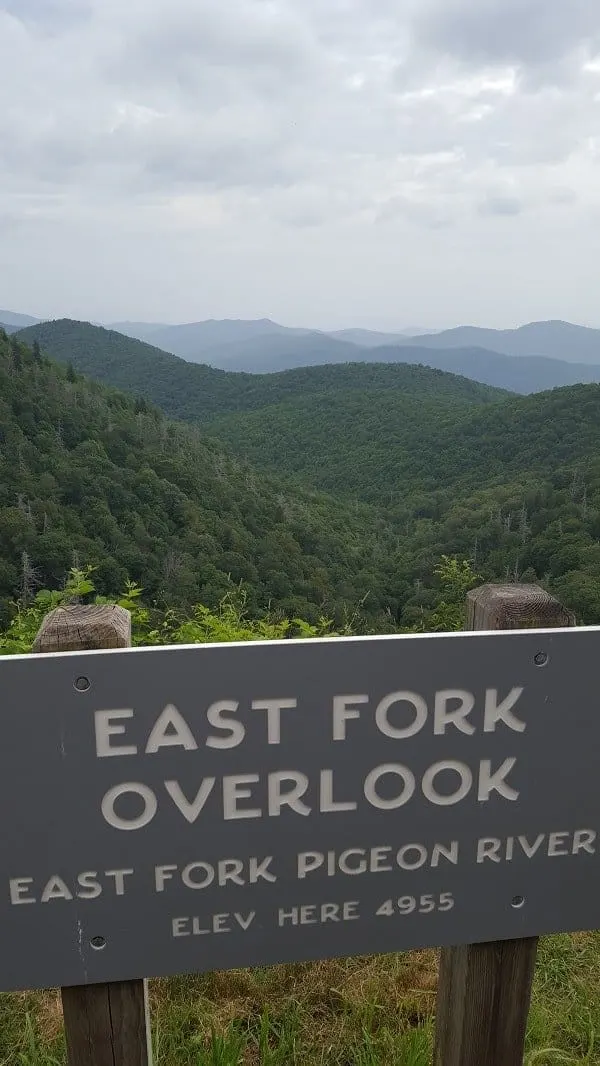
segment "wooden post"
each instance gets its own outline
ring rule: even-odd
[[[146,983],[143,979],[62,988],[61,992],[69,1066],[152,1066],[152,1058]],[[35,639],[33,650],[38,653],[121,648],[131,646],[131,620],[129,612],[117,606],[74,606],[57,608],[46,616]]]
[[[436,1014],[435,1066],[522,1066],[525,1035],[537,949],[537,937],[444,948],[441,952]],[[486,585],[467,593],[467,630],[485,630],[562,628],[575,625],[575,617],[543,589],[532,585]]]

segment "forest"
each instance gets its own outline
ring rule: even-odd
[[[70,363],[81,373],[102,382],[144,398],[160,407],[170,418],[199,423],[214,415],[255,409],[296,396],[305,396],[322,391],[336,392],[342,387],[355,388],[400,389],[411,394],[437,396],[447,394],[469,400],[497,399],[502,393],[491,387],[425,367],[406,365],[373,366],[358,363],[300,368],[276,374],[233,373],[186,361],[143,342],[87,323],[65,319],[36,325],[20,331],[18,339],[30,347],[36,340],[47,355],[60,362]]]
[[[13,336],[0,335],[0,605],[5,620],[15,598],[28,601],[39,587],[59,588],[71,566],[94,565],[99,592],[117,594],[128,579],[140,583],[149,601],[165,604],[218,603],[229,590],[242,584],[254,611],[276,605],[282,614],[315,620],[324,612],[340,619],[363,603],[362,614],[373,625],[389,627],[388,610],[395,602],[380,562],[389,551],[389,530],[376,512],[313,490],[290,490],[284,481],[257,471],[204,436],[197,428],[168,421],[157,408],[80,377],[72,366],[61,367],[48,361],[35,345],[30,351]]]
[[[273,375],[232,374],[192,364],[115,333],[76,323],[58,322],[32,328],[45,331],[30,349],[16,336],[0,338],[1,407],[0,588],[3,618],[9,618],[15,599],[31,597],[40,586],[58,588],[72,565],[93,566],[99,592],[115,595],[128,579],[142,586],[147,601],[161,607],[202,602],[212,607],[234,588],[242,590],[253,610],[316,621],[324,615],[343,625],[350,617],[359,631],[429,626],[441,596],[436,569],[443,555],[463,558],[483,580],[539,581],[565,601],[586,624],[600,621],[600,594],[596,577],[600,560],[600,386],[582,385],[519,398],[425,366],[358,364],[300,369]]]

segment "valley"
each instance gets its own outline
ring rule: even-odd
[[[600,596],[594,579],[600,559],[600,386],[591,383],[522,396],[424,365],[361,362],[309,367],[264,375],[225,371],[188,362],[136,339],[92,325],[64,320],[27,327],[3,342],[8,371],[5,397],[14,388],[7,439],[20,440],[21,474],[7,467],[5,492],[4,611],[23,580],[23,556],[40,582],[55,588],[73,557],[96,567],[100,591],[115,594],[127,577],[141,585],[151,601],[215,605],[231,585],[243,586],[252,610],[272,609],[314,622],[322,612],[339,624],[352,615],[360,627],[427,626],[441,599],[436,569],[443,555],[464,559],[482,579],[540,581],[576,610],[584,623],[600,621]],[[68,369],[36,364],[30,349],[19,346],[27,340]],[[16,382],[15,359],[20,359],[23,380]],[[41,480],[39,449],[46,449]]]

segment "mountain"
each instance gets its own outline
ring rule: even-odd
[[[15,331],[37,323],[42,320],[28,315],[16,313],[6,310],[0,309],[0,328],[4,328],[7,333],[11,333]]]
[[[206,366],[192,364],[141,341],[86,322],[65,319],[45,323],[19,331],[18,338],[30,346],[36,339],[46,354],[60,362],[71,363],[78,371],[106,384],[122,389],[156,403],[173,417],[188,421],[198,421],[208,412],[235,409],[235,399],[239,391],[239,384],[233,382],[232,376]],[[248,374],[249,384],[254,379]]]
[[[516,329],[500,330],[466,326],[440,331],[413,330],[383,331],[354,328],[326,331],[286,327],[267,319],[257,320],[215,320],[170,326],[148,323],[114,323],[111,328],[151,343],[183,358],[225,368],[263,372],[301,365],[328,361],[327,341],[347,343],[363,349],[397,346],[422,347],[440,349],[480,349],[511,356],[543,357],[575,363],[600,365],[600,331],[562,321],[532,322]],[[295,347],[294,340],[305,338],[305,344]],[[336,347],[331,347],[331,360],[335,359]],[[260,337],[270,341],[261,348]],[[277,341],[284,342],[278,353]]]
[[[267,337],[276,336],[289,337],[301,335],[310,331],[282,326],[268,319],[259,320],[213,320],[163,327],[143,335],[141,339],[150,339],[153,344],[184,359],[197,362],[206,362],[205,355],[208,351],[226,345],[254,340],[259,337]]]
[[[328,331],[287,327],[269,319],[251,320],[225,319],[170,325],[160,323],[127,321],[109,324],[109,328],[135,339],[139,339],[187,360],[224,368],[263,372],[330,361],[345,361],[368,358],[364,350],[402,346],[441,349],[481,349],[497,354],[524,357],[542,357],[571,363],[600,365],[600,331],[562,321],[533,322],[515,329],[499,330],[468,326],[439,331],[403,330],[389,332],[355,328]],[[39,319],[0,310],[0,320],[13,330],[35,324]],[[550,387],[542,380],[534,389]],[[348,344],[345,354],[338,344]],[[392,360],[389,350],[385,361]]]
[[[370,350],[320,333],[308,331],[304,334],[291,336],[287,334],[263,335],[206,349],[203,356],[203,361],[214,367],[234,371],[244,371],[252,373],[270,373],[298,367],[367,360],[370,356]]]
[[[581,383],[600,383],[600,365],[574,363],[538,356],[515,357],[479,348],[442,349],[438,350],[408,346],[404,348],[376,348],[369,351],[368,358],[382,362],[404,362],[430,366],[452,374],[461,375],[491,386],[523,394],[546,391],[550,389]]]
[[[600,364],[600,331],[562,321],[532,322],[516,329],[498,330],[466,326],[405,339],[401,343],[427,347],[448,348],[479,347],[512,356],[542,356],[571,362]]]
[[[518,358],[481,348],[449,348],[438,350],[424,346],[403,344],[397,336],[393,345],[360,347],[356,344],[321,334],[292,338],[262,337],[236,344],[224,345],[205,353],[206,362],[211,366],[231,370],[244,370],[254,373],[272,373],[296,367],[353,362],[406,363],[425,365],[463,376],[496,387],[522,393],[545,391],[551,388],[579,383],[600,382],[600,365],[580,364],[536,356],[523,356]]]
[[[144,586],[147,602],[214,605],[243,581],[252,611],[265,610],[269,605],[283,614],[317,620],[324,612],[342,620],[360,604],[370,627],[390,627],[389,613],[397,610],[396,579],[389,569],[390,529],[374,510],[298,487],[292,491],[284,481],[258,472],[191,427],[168,421],[155,407],[81,377],[71,368],[53,364],[15,339],[0,338],[0,620],[5,620],[16,593],[28,599],[38,586],[59,588],[70,566],[94,564],[97,589],[105,595],[118,595],[128,577]]]
[[[347,328],[328,333],[328,336],[340,341],[345,341],[362,347],[373,348],[386,345],[393,345],[399,343],[399,339],[405,336],[421,335],[417,331],[413,334],[406,331],[382,332],[358,328]]]
[[[116,331],[126,336],[144,341],[150,341],[153,334],[159,330],[168,328],[167,324],[163,323],[155,323],[128,321],[109,323],[105,328]]]
[[[193,361],[203,361],[202,356],[208,350],[232,343],[242,343],[260,336],[294,337],[309,334],[325,336],[366,347],[372,347],[397,343],[399,337],[409,337],[433,334],[437,331],[416,327],[393,331],[380,331],[357,328],[349,328],[332,331],[303,328],[286,327],[269,319],[249,320],[224,319],[179,324],[127,321],[105,323],[107,329],[112,329],[134,338],[155,343],[167,351]]]
[[[312,344],[321,345],[321,361],[326,361],[327,343],[329,338],[366,348],[398,343],[400,338],[432,332],[424,330],[384,332],[355,328],[332,331],[287,327],[269,319],[251,320],[225,319],[173,325],[131,321],[109,323],[107,327],[134,338],[149,342],[188,361],[203,362],[229,369],[246,369],[252,372],[261,372],[268,369],[284,369],[284,364],[270,367],[260,362],[270,354],[277,355],[278,342],[292,342],[295,338],[310,337]],[[290,365],[309,365],[296,360],[292,343],[289,361]],[[267,343],[266,351],[261,348],[261,339]],[[280,354],[285,360],[285,345]],[[299,352],[302,359],[303,350],[300,346]]]
[[[169,415],[186,421],[201,422],[221,413],[256,409],[296,394],[306,395],[323,391],[335,393],[342,388],[382,388],[424,394],[430,392],[469,402],[485,402],[498,397],[496,391],[468,380],[423,367],[397,366],[373,366],[356,363],[303,368],[283,373],[265,375],[229,372],[187,362],[142,342],[90,324],[68,320],[60,320],[29,328],[19,333],[18,338],[29,344],[37,340],[45,353],[61,362],[71,363],[79,371],[102,382],[125,390],[160,406]]]

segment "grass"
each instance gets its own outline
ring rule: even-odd
[[[152,982],[151,999],[156,1066],[427,1066],[431,1063],[437,967],[435,952],[421,952],[220,973]],[[571,1066],[575,1064],[600,1064],[600,932],[549,937],[541,941],[526,1044],[525,1066]],[[14,993],[0,996],[0,1066],[62,1066],[66,1063],[59,993],[50,991],[41,993]]]

